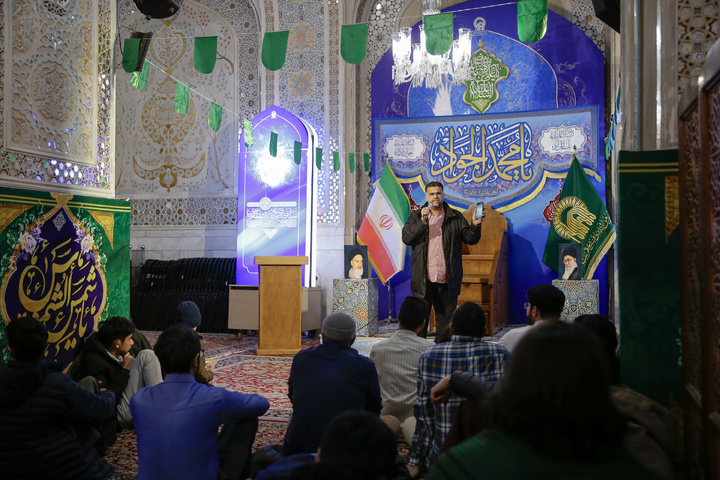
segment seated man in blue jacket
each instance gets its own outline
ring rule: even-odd
[[[155,346],[155,352],[166,375],[164,382],[138,391],[131,399],[130,406],[137,436],[138,462],[138,480],[206,480],[247,478],[248,462],[258,425],[258,417],[268,410],[269,402],[263,396],[229,391],[223,388],[196,383],[195,376],[199,367],[201,348],[197,334],[187,326],[176,324],[165,330],[160,336]],[[221,434],[217,434],[220,425],[224,425]]]

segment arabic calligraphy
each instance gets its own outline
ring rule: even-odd
[[[3,283],[4,299],[9,319],[29,315],[41,321],[48,330],[48,347],[44,355],[58,357],[65,353],[72,355],[79,341],[94,329],[105,305],[107,288],[98,250],[91,233],[63,208],[58,208],[21,234],[15,252],[15,262],[8,271]]]
[[[431,175],[435,177],[441,176],[445,184],[452,184],[458,182],[465,184],[493,184],[499,181],[514,183],[531,180],[533,173],[533,167],[531,142],[532,136],[531,126],[524,122],[508,126],[504,124],[445,126],[441,127],[436,131],[430,154]]]
[[[481,40],[478,44],[479,48],[470,58],[471,79],[465,82],[466,90],[463,99],[464,102],[480,113],[486,112],[492,104],[496,102],[499,98],[499,93],[497,89],[497,85],[500,80],[507,79],[509,75],[509,68],[499,59],[494,55],[484,50]]]

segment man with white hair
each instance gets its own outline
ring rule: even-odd
[[[323,432],[332,419],[340,413],[349,410],[368,411],[379,415],[382,407],[382,403],[377,371],[372,361],[351,348],[356,336],[356,325],[352,317],[342,311],[330,314],[322,323],[322,344],[299,352],[294,357],[288,382],[288,395],[293,405],[293,413],[286,432],[284,444],[287,455],[302,453],[315,453],[319,447]]]

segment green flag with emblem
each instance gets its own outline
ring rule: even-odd
[[[554,270],[559,269],[559,245],[565,243],[578,243],[582,245],[582,278],[590,279],[594,274],[596,268],[602,258],[613,244],[616,238],[616,234],[605,205],[597,191],[580,164],[578,157],[574,155],[551,223],[543,258],[543,263]]]

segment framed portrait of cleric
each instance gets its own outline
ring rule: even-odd
[[[582,265],[582,245],[578,243],[562,243],[558,245],[559,251],[559,258],[558,275],[560,280],[580,280],[583,278]]]
[[[361,245],[345,245],[345,266],[344,270],[346,279],[364,279],[368,278],[369,266],[367,258],[367,246]]]

